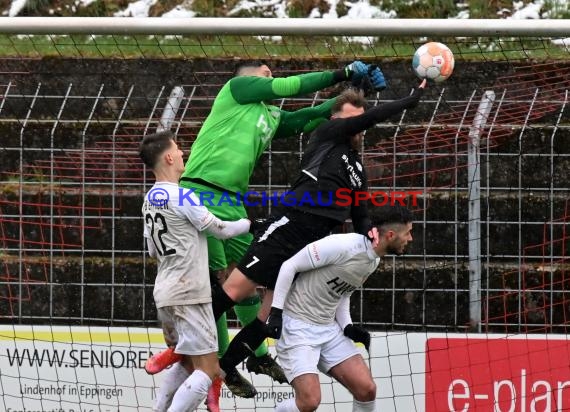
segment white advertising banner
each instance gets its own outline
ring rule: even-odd
[[[542,335],[514,336],[490,335],[399,333],[373,333],[370,359],[362,347],[363,356],[370,366],[377,385],[378,410],[411,412],[474,411],[515,412],[560,411],[570,409],[570,346],[564,336]],[[160,386],[161,374],[150,376],[142,369],[150,354],[165,348],[160,329],[46,326],[0,326],[0,410],[8,412],[112,412],[151,411],[156,389]],[[256,386],[259,395],[253,399],[236,398],[223,386],[221,410],[272,411],[278,401],[294,396],[290,385],[273,383],[268,377],[242,371]],[[321,375],[322,404],[318,411],[352,411],[352,397],[344,388],[325,375]]]
[[[159,387],[162,374],[150,376],[144,372],[144,364],[151,354],[165,348],[161,329],[45,326],[0,326],[0,410],[12,412],[94,412],[98,411],[109,412],[151,411],[155,390]],[[224,385],[221,400],[221,410],[272,410],[277,402],[294,396],[290,385],[274,383],[270,378],[262,375],[252,375],[242,370],[243,374],[257,387],[258,395],[253,399],[235,398]],[[338,402],[336,410],[351,410],[352,398],[346,390],[337,384],[333,387],[331,379],[323,375],[323,403],[328,402],[330,410],[335,410],[333,403]]]

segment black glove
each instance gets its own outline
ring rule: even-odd
[[[371,336],[369,332],[362,328],[353,324],[348,324],[344,329],[344,335],[348,337],[355,342],[359,342],[363,344],[367,351],[369,351],[371,339]]]
[[[266,322],[266,328],[267,336],[275,339],[279,339],[281,335],[282,327],[282,309],[277,309],[279,308],[272,307],[269,314],[268,318]]]
[[[264,226],[267,221],[267,219],[263,218],[257,218],[253,219],[250,219],[251,223],[250,227],[249,232],[254,235]]]

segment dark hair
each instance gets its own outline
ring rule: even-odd
[[[358,108],[363,107],[361,108],[366,108],[366,99],[362,91],[360,91],[353,89],[347,89],[340,94],[336,99],[331,109],[331,114],[337,113],[341,111],[344,104],[348,103]]]
[[[267,64],[263,61],[259,60],[249,60],[247,61],[242,61],[238,63],[235,67],[234,74],[234,76],[238,76],[241,75],[244,70],[245,69],[254,68],[258,68]]]
[[[407,208],[398,204],[392,205],[388,205],[376,207],[372,209],[375,216],[372,219],[373,225],[379,228],[385,226],[396,224],[401,224],[405,225],[413,221],[413,213]]]
[[[171,143],[174,139],[174,134],[170,131],[163,131],[145,136],[139,146],[139,156],[147,167],[154,168],[159,158],[166,150],[170,148]]]

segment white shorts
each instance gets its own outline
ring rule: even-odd
[[[281,338],[277,342],[276,346],[279,362],[282,367],[289,382],[299,376],[309,373],[327,372],[333,367],[353,356],[360,354],[353,341],[346,337],[337,323],[326,325],[314,325],[283,314],[283,325]]]
[[[217,331],[212,309],[211,303],[206,303],[202,304],[197,304],[173,306],[162,307],[157,309],[158,318],[162,323],[163,332],[166,343],[170,346],[176,345],[175,350],[176,353],[186,355],[201,355],[216,352],[218,351]]]

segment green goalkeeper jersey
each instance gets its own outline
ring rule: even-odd
[[[274,137],[285,137],[312,130],[320,121],[330,117],[330,110],[335,99],[329,100],[320,105],[291,112],[284,111],[275,106],[266,104],[265,101],[317,91],[335,83],[333,72],[319,72],[275,79],[263,77],[241,76],[233,78],[224,85],[216,97],[209,115],[206,119],[193,145],[182,178],[197,178],[231,192],[246,192],[249,185],[249,180],[257,161]]]

